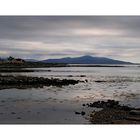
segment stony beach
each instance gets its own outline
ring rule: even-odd
[[[90,114],[86,114],[82,110],[81,115],[88,115],[89,117],[89,121],[93,124],[140,124],[140,108],[135,108],[124,105],[120,105],[118,101],[112,100],[109,100],[105,101],[99,101],[91,103],[83,104],[84,107],[94,108],[92,112]],[[99,108],[102,110],[98,111],[94,111],[95,108]]]

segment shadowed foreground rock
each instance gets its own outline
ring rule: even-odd
[[[52,79],[40,77],[36,77],[20,76],[2,76],[1,74],[0,79],[0,89],[13,88],[38,88],[38,87],[42,88],[44,86],[57,86],[61,87],[62,86],[73,85],[77,84],[83,81],[75,80],[67,79],[59,80],[61,79],[56,79],[50,78]]]
[[[83,104],[83,106],[91,107],[95,108],[99,108],[103,109],[97,112],[93,111],[90,115],[90,119],[89,119],[91,123],[96,124],[140,124],[140,109],[138,108],[134,108],[123,105],[120,105],[118,101],[113,100],[110,100],[106,101],[99,101],[87,104]]]
[[[109,100],[105,101],[99,101],[88,104],[85,104],[89,107],[103,108],[106,109],[119,109],[122,110],[129,111],[133,108],[124,105],[120,105],[119,102],[119,101],[112,100]]]

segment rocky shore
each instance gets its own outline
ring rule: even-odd
[[[84,81],[77,80],[65,79],[59,80],[61,79],[53,79],[55,78],[48,79],[50,78],[37,77],[21,76],[6,76],[0,75],[0,89],[16,88],[36,88],[40,87],[41,88],[45,86],[58,86],[58,87],[70,85],[74,85],[80,83],[78,82],[82,82]]]
[[[93,111],[89,114],[86,114],[87,115],[88,115],[89,121],[93,124],[140,124],[140,108],[135,108],[124,105],[120,105],[119,101],[112,100],[108,100],[106,101],[99,101],[91,103],[83,104],[83,107],[88,108],[93,108]],[[96,108],[102,109],[99,111],[95,111],[95,107]],[[85,114],[85,112],[84,111],[84,116]],[[81,115],[83,115],[82,112]]]

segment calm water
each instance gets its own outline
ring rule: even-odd
[[[140,67],[134,66],[129,66],[127,67],[71,67],[49,68],[42,68],[34,69],[38,72],[24,73],[7,73],[14,75],[23,75],[43,77],[66,79],[71,79],[88,80],[88,82],[82,83],[76,85],[72,85],[61,87],[63,88],[57,87],[47,87],[35,89],[36,88],[30,89],[10,89],[0,90],[0,123],[49,123],[53,124],[58,123],[56,124],[71,123],[90,123],[86,118],[79,115],[75,115],[75,111],[80,111],[84,110],[87,114],[90,110],[83,108],[82,105],[83,103],[92,102],[98,100],[114,99],[119,100],[122,104],[126,104],[135,107],[140,107]],[[94,81],[102,80],[107,82],[98,83]]]

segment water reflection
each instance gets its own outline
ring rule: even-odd
[[[89,82],[83,83],[79,83],[79,84],[60,87],[49,86],[49,87],[19,89],[13,88],[15,89],[10,89],[0,90],[0,123],[6,123],[10,122],[23,123],[90,123],[81,116],[75,115],[75,110],[82,110],[82,103],[92,102],[96,100],[112,99],[119,100],[124,104],[128,104],[134,107],[140,107],[140,79],[139,75],[140,75],[139,67],[104,67],[100,68],[96,67],[62,67],[60,68],[48,68],[36,69],[39,70],[35,72],[23,73],[7,73],[5,74],[20,75],[33,76],[55,78],[66,79],[86,80]],[[98,80],[103,81],[101,82],[96,82]]]

